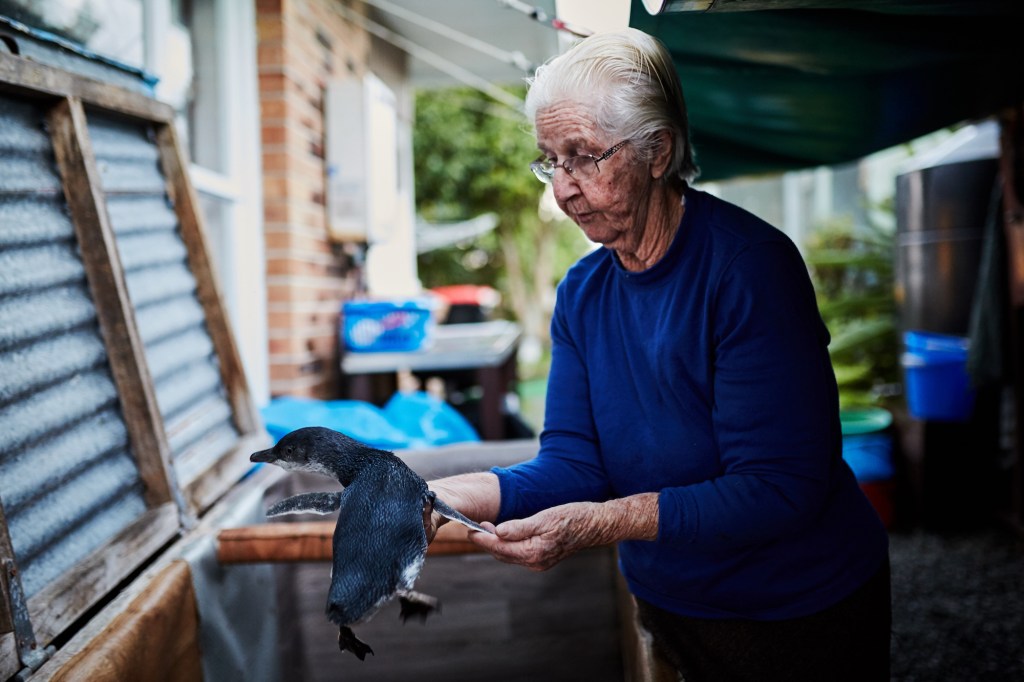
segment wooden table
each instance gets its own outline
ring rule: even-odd
[[[439,325],[435,330],[432,342],[426,348],[411,352],[348,352],[341,359],[341,370],[347,381],[347,394],[351,399],[375,402],[373,375],[394,375],[403,370],[417,373],[471,370],[482,391],[479,430],[483,440],[500,440],[508,437],[505,427],[504,398],[516,381],[516,354],[522,335],[520,327],[511,321],[498,320],[482,323]]]

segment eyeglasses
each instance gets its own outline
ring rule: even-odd
[[[559,164],[548,158],[542,156],[530,164],[530,168],[538,179],[545,184],[553,182],[555,170],[560,167],[577,180],[590,178],[599,172],[599,162],[606,160],[627,144],[630,140],[624,140],[611,147],[599,156],[587,155],[582,155],[571,157]]]

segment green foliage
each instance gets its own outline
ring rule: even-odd
[[[413,144],[417,205],[418,212],[429,221],[446,221],[467,219],[500,208],[498,231],[508,230],[535,216],[542,187],[528,171],[527,164],[537,155],[535,145],[524,118],[469,88],[423,91],[417,94]]]
[[[495,213],[499,220],[494,232],[458,245],[419,255],[418,266],[421,281],[427,287],[462,283],[487,284],[501,291],[507,308],[502,313],[522,319],[525,305],[541,306],[548,295],[543,289],[553,287],[571,263],[586,250],[586,242],[577,228],[566,220],[553,225],[542,221],[537,210],[544,187],[529,171],[528,164],[539,154],[526,118],[471,88],[421,91],[417,94],[413,141],[417,212],[430,222],[466,220],[484,213]],[[525,95],[525,87],[514,91],[514,95]],[[530,281],[539,273],[544,282]]]
[[[841,408],[876,406],[880,403],[884,387],[899,381],[899,338],[895,317],[896,312],[893,291],[894,235],[892,230],[874,225],[854,227],[851,220],[836,219],[823,226],[808,239],[805,257],[811,271],[820,311],[832,337],[829,349],[839,386]]]

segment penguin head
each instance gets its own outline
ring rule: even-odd
[[[262,462],[274,464],[291,471],[306,471],[330,477],[336,477],[335,468],[330,466],[330,453],[334,442],[341,434],[322,427],[306,427],[290,432],[280,439],[274,447],[251,454],[250,461],[256,463]]]

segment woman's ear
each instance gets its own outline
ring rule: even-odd
[[[652,156],[650,163],[650,171],[653,178],[657,179],[661,178],[665,175],[673,157],[673,136],[668,130],[662,130],[657,137],[657,146]]]

